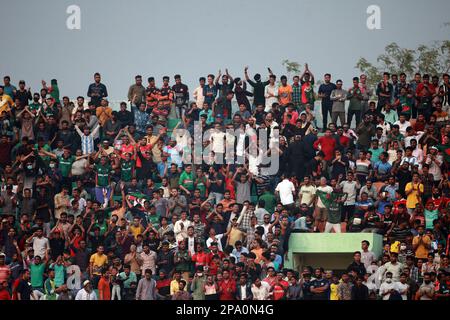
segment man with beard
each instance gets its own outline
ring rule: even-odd
[[[181,81],[181,76],[178,74],[174,76],[175,81],[175,85],[172,86],[172,90],[174,93],[175,106],[177,110],[177,114],[180,119],[184,116],[189,100],[189,94],[187,85],[183,84]]]
[[[323,124],[322,128],[326,128],[327,126],[328,114],[331,117],[332,102],[330,98],[331,96],[331,92],[337,88],[336,84],[330,82],[331,78],[331,76],[328,72],[324,77],[324,83],[319,86],[318,93],[319,98],[321,98],[321,104]]]
[[[303,180],[305,173],[305,168],[304,164],[306,160],[305,155],[306,154],[305,147],[300,135],[296,135],[293,142],[288,146],[287,153],[288,167],[288,171],[296,175],[296,176],[299,181]]]

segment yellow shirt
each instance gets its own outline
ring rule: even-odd
[[[178,281],[174,279],[174,280],[171,281],[170,286],[170,295],[172,295],[179,291],[179,285]],[[187,285],[186,285],[183,291],[187,291]]]
[[[424,191],[424,187],[423,184],[415,183],[413,186],[413,182],[408,182],[405,188],[405,192],[407,192],[411,190],[413,190],[407,197],[407,202],[406,204],[407,208],[414,209],[417,203],[419,203],[419,199],[418,190],[420,190],[421,195]]]
[[[135,238],[137,238],[138,235],[143,233],[144,232],[144,228],[140,225],[136,227],[132,225],[132,226],[129,227],[130,230]]]
[[[9,111],[10,111],[14,103],[12,99],[9,95],[5,94],[4,94],[0,96],[0,114],[4,111],[8,112]]]
[[[421,259],[427,259],[427,255],[428,255],[431,242],[431,240],[428,236],[424,235],[422,236],[422,240],[419,245],[420,236],[418,235],[413,238],[413,243],[412,241],[413,246],[418,245],[418,246],[415,251],[415,257]]]
[[[332,283],[330,286],[330,300],[339,300],[338,295],[338,286],[339,284]]]
[[[107,257],[108,256],[104,254],[100,255],[97,253],[94,254],[90,256],[90,262],[93,266],[93,271],[92,273],[97,275],[101,275],[101,268],[105,265],[106,265],[108,261]]]

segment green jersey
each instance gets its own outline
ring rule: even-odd
[[[95,168],[97,175],[97,186],[100,187],[105,187],[109,186],[109,176],[111,171],[111,167],[108,165],[103,166],[100,163],[96,165]]]
[[[179,179],[179,185],[183,186],[185,188],[189,191],[194,191],[194,177],[192,172],[190,173],[185,172],[187,171],[183,171]]]
[[[201,177],[203,178],[197,178],[195,182],[196,186],[196,188],[200,190],[200,193],[201,197],[206,197],[206,177]]]
[[[134,162],[135,161],[132,160],[128,161],[123,161],[121,164],[121,180],[125,182],[129,182],[131,181],[133,176]]]
[[[335,201],[340,198],[344,195],[343,193],[339,193],[333,192],[330,194],[327,193],[319,190],[317,190],[316,193],[320,198],[322,202],[328,210],[328,222],[332,224],[336,224],[341,222],[341,219],[342,203],[340,202]]]
[[[59,168],[63,177],[69,177],[69,176],[71,172],[73,162],[75,162],[76,158],[75,156],[70,156],[67,158],[62,157],[64,156],[59,156],[58,158],[59,164]]]

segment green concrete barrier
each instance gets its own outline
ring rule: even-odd
[[[289,245],[288,258],[285,262],[285,268],[298,269],[303,266],[302,263],[317,261],[319,263],[326,262],[326,267],[334,269],[342,269],[346,262],[351,263],[352,256],[355,251],[361,251],[361,242],[367,239],[370,243],[369,251],[370,249],[378,259],[383,253],[383,236],[373,233],[292,233],[289,240]]]

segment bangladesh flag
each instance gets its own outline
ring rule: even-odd
[[[344,195],[343,193],[331,192],[333,193],[328,193],[318,190],[317,189],[316,193],[319,197],[324,205],[328,208],[334,204],[335,202],[336,204],[336,200]]]
[[[131,193],[126,196],[126,197],[131,204],[135,207],[140,206],[142,209],[144,206],[144,202],[151,199],[148,196],[142,193]]]

